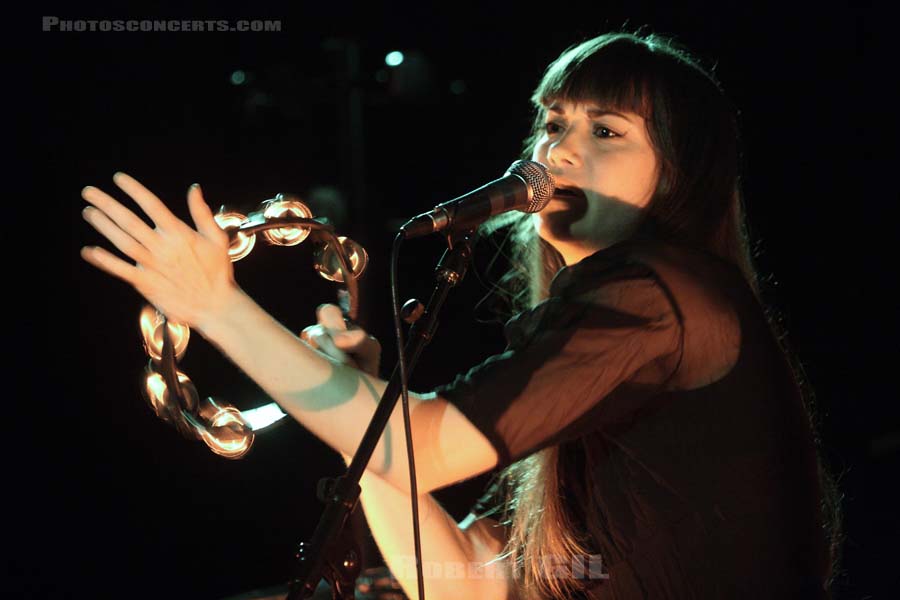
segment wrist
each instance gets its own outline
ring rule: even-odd
[[[246,307],[253,304],[252,299],[234,282],[232,282],[216,294],[215,300],[204,314],[200,316],[195,324],[195,329],[208,340],[214,343],[233,324]]]

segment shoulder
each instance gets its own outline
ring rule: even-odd
[[[740,308],[752,293],[737,267],[720,258],[700,250],[656,242],[643,242],[630,245],[625,250],[631,261],[644,265],[651,270],[677,308],[684,336],[684,358],[676,386],[690,389],[710,384],[724,377],[736,365],[740,352],[742,333]]]
[[[601,274],[600,280],[608,279],[616,284],[611,289],[633,290],[648,289],[651,282],[675,304],[678,310],[687,312],[692,309],[706,313],[736,313],[737,297],[749,293],[749,287],[737,267],[718,257],[698,249],[670,244],[659,241],[636,240],[621,243],[585,259],[593,262],[587,269]]]
[[[672,353],[680,343],[681,316],[677,305],[666,291],[666,287],[651,267],[636,260],[630,260],[617,247],[594,255],[574,265],[561,269],[551,283],[549,297],[535,306],[516,315],[506,323],[505,332],[510,349],[522,349],[536,340],[556,336],[564,336],[569,351],[584,344],[585,351],[599,347],[598,334],[609,340],[621,339],[623,344],[651,346],[661,353]]]
[[[680,322],[690,316],[694,322],[706,316],[720,318],[735,318],[734,293],[742,286],[746,286],[737,268],[710,254],[695,249],[648,240],[629,240],[602,250],[559,272],[551,285],[550,294],[564,300],[578,299],[605,306],[627,313],[649,316],[669,313]]]

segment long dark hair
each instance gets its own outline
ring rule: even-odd
[[[649,237],[706,250],[737,266],[759,300],[759,280],[753,264],[743,209],[740,181],[741,157],[737,114],[714,77],[673,40],[652,34],[611,33],[599,36],[568,49],[548,67],[532,98],[536,114],[532,130],[524,145],[523,158],[529,158],[543,131],[545,107],[557,100],[572,102],[590,101],[606,108],[638,113],[644,120],[659,163],[659,183],[633,237]],[[565,504],[562,473],[569,462],[555,445],[509,466],[504,473],[509,539],[504,552],[522,579],[521,592],[527,597],[563,598],[580,590],[584,582],[573,578],[549,577],[542,567],[542,556],[583,556],[589,553],[583,533],[575,531]],[[512,314],[531,307],[547,297],[549,282],[565,262],[556,250],[539,238],[529,215],[508,213],[483,226],[483,235],[505,231],[504,246],[508,241],[516,250],[506,254],[511,267],[496,289]],[[840,545],[840,503],[836,485],[819,458],[819,472],[823,501],[823,516],[831,557],[831,570],[823,586],[829,588],[837,569]],[[767,311],[773,328],[793,366],[814,428],[817,433],[813,398],[801,368],[771,312]],[[573,501],[590,505],[603,499],[580,498]],[[582,489],[594,490],[589,481]],[[814,432],[818,455],[819,436]]]

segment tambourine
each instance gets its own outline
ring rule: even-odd
[[[170,321],[152,306],[147,305],[141,310],[140,325],[145,350],[150,358],[142,387],[143,396],[155,414],[190,439],[201,439],[215,453],[230,459],[242,458],[250,450],[256,433],[287,416],[276,403],[271,403],[255,409],[240,411],[229,403],[209,397],[201,401],[196,388],[188,376],[177,369],[177,362],[185,355],[190,337],[189,326]],[[326,220],[314,218],[309,208],[295,197],[278,194],[274,198],[263,201],[257,210],[246,215],[222,207],[214,219],[230,236],[229,258],[234,262],[245,257],[254,249],[259,232],[270,245],[295,246],[310,238],[315,239],[314,268],[325,279],[341,284],[338,293],[338,303],[347,318],[355,320],[358,308],[358,280],[367,265],[368,255],[360,245],[348,238],[336,235],[332,226]]]

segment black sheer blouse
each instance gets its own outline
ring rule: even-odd
[[[738,269],[710,254],[659,243],[630,241],[614,245],[560,271],[551,284],[549,299],[506,324],[507,349],[435,391],[458,407],[495,447],[502,467],[551,445],[560,445],[562,484],[573,517],[601,558],[603,575],[591,581],[591,598],[823,598],[822,583],[827,563],[820,509],[821,494],[809,420],[791,370],[761,308]],[[585,507],[584,498],[598,499]]]

